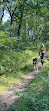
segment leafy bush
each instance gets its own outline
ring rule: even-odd
[[[18,102],[13,104],[10,108],[9,111],[49,111],[49,77],[48,79],[49,75],[49,64],[48,62],[43,70],[40,70],[42,71],[38,74],[35,74],[35,78],[32,82],[28,87],[26,92],[22,92],[22,95]]]

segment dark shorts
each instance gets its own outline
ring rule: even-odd
[[[44,53],[42,53],[41,59],[45,58],[44,57]]]
[[[42,65],[43,67],[43,63],[44,53],[42,53],[41,60]]]

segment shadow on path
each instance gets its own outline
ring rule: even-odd
[[[26,86],[30,84],[31,82],[35,77],[34,75],[38,73],[39,73],[39,72],[41,68],[41,66],[40,66],[38,71],[32,71],[28,73],[22,78],[21,79],[19,83],[20,84],[14,84],[13,90],[12,88],[10,91],[5,91],[5,94],[0,96],[0,109],[1,107],[0,111],[7,111],[10,107],[15,101],[16,100],[17,102],[21,95],[20,91],[21,92],[22,91],[26,91]],[[20,95],[19,96],[15,94],[18,92],[20,93]]]

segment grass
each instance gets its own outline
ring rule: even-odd
[[[18,102],[13,104],[10,108],[9,111],[49,111],[49,62],[47,62],[43,70],[42,68],[40,72],[38,73],[40,74],[35,74],[35,78],[32,82],[27,88],[27,91],[26,92],[22,92],[21,91],[22,95]]]
[[[32,61],[34,57],[38,57],[39,55],[38,56],[38,51],[34,51],[30,49],[22,50],[18,52],[19,51],[9,50],[11,49],[6,49],[5,51],[4,47],[1,51],[1,59],[0,63],[1,61],[0,70],[0,95],[3,91],[4,93],[4,90],[8,89],[14,86],[12,85],[15,83],[19,83],[20,80],[24,75],[25,74],[33,69]]]
[[[17,82],[18,84],[21,78],[21,77],[25,76],[23,75],[25,74],[33,69],[32,61],[34,57],[39,57],[39,48],[41,43],[38,43],[36,48],[36,44],[34,44],[31,42],[29,43],[23,42],[16,44],[16,46],[14,44],[13,40],[15,40],[14,38],[12,41],[10,37],[10,41],[8,40],[9,41],[4,41],[4,45],[5,46],[2,46],[1,51],[1,53],[0,58],[1,56],[0,65],[0,90],[1,88],[0,93],[4,92],[4,88],[5,90],[10,88],[14,86],[12,85]],[[13,48],[13,50],[12,50],[9,48],[10,47],[10,43],[8,42],[11,42],[13,47],[15,47],[18,45],[19,46],[17,50],[17,48]],[[3,43],[1,41],[2,45],[3,45]],[[41,65],[40,61],[39,64],[40,65]],[[16,40],[15,42],[17,43]],[[9,47],[7,46],[9,45]]]
[[[24,75],[25,74],[33,69],[32,61],[34,57],[39,57],[39,51],[40,43],[37,44],[37,48],[35,43],[34,45],[32,42],[28,44],[28,43],[26,44],[25,42],[23,43],[24,42],[20,43],[19,44],[17,49],[15,44],[14,48],[15,47],[16,48],[10,49],[10,42],[9,44],[9,48],[7,44],[7,47],[5,43],[4,47],[1,48],[1,57],[0,64],[1,62],[0,67],[0,94],[4,93],[4,91],[10,89],[14,87],[12,86],[16,83],[19,83],[20,80]],[[48,88],[49,90],[48,86],[48,82],[49,70],[49,63],[48,61],[44,61],[46,62],[46,65],[44,69],[42,69],[40,73],[35,75],[35,80],[31,82],[33,83],[29,84],[31,85],[27,87],[27,92],[23,92],[22,91],[23,95],[18,102],[18,104],[14,103],[10,109],[9,111],[16,111],[17,108],[17,111],[48,111],[48,91],[49,93]],[[49,52],[47,49],[47,53],[49,56]],[[47,57],[48,59],[49,61],[49,57]],[[42,63],[38,64],[41,65],[41,64]],[[42,105],[43,102],[43,107]],[[45,108],[44,106],[45,104]],[[47,47],[47,44],[46,45]]]

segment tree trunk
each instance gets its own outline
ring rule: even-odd
[[[10,38],[12,35],[12,17],[11,15],[10,27]]]
[[[3,7],[3,11],[0,21],[0,25],[1,25],[4,14],[4,9]]]
[[[3,12],[0,20],[0,24],[1,26],[2,19],[4,15],[4,8],[3,6]],[[4,4],[4,0],[3,0],[3,2]]]
[[[18,35],[19,37],[20,33],[21,24],[19,24],[18,31]]]
[[[17,33],[19,38],[20,33],[20,30],[22,22],[23,15],[23,11],[21,12],[20,23],[18,28],[18,32]]]

